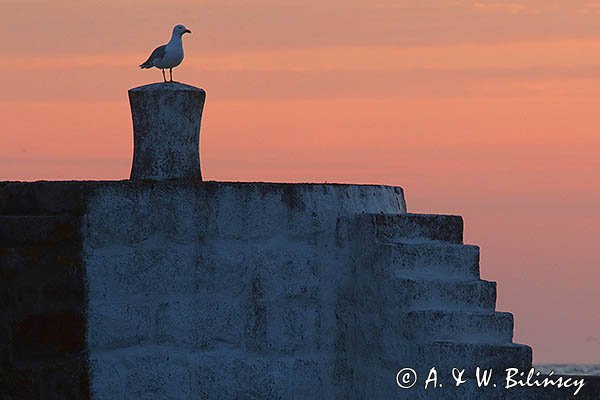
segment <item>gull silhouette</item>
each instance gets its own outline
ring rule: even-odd
[[[155,49],[146,61],[139,66],[142,69],[148,69],[154,67],[161,69],[162,71],[164,82],[173,82],[173,76],[172,69],[180,65],[183,60],[184,56],[182,37],[185,33],[190,33],[192,32],[183,25],[179,24],[174,27],[172,33],[170,41],[165,45],[160,46]],[[167,81],[165,74],[165,69],[169,69],[170,80]]]

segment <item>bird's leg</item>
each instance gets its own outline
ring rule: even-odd
[[[170,82],[173,82],[172,72],[172,68],[169,69],[170,73]]]
[[[165,74],[165,69],[161,69],[164,81],[165,82],[167,82]]]

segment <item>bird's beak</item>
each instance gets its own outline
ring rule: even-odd
[[[191,30],[187,29],[183,32],[186,33],[191,33]]]

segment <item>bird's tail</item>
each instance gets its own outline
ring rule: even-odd
[[[139,65],[140,68],[143,69],[148,69],[153,67],[153,65],[148,61],[145,62]]]

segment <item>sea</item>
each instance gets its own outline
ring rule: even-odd
[[[547,374],[554,370],[554,375],[579,375],[596,376],[600,376],[600,364],[540,364],[534,365],[535,370]]]

